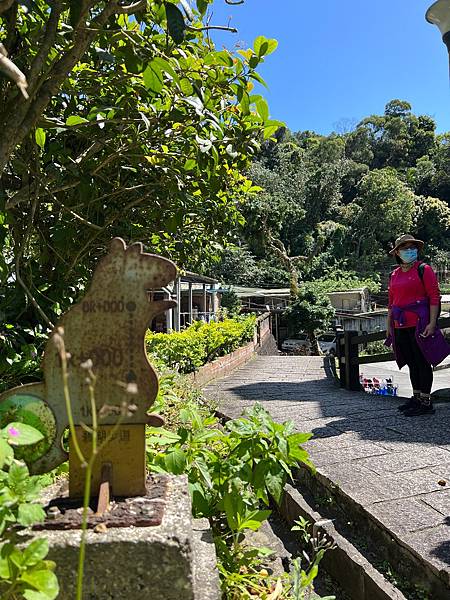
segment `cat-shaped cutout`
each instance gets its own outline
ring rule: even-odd
[[[147,357],[145,349],[145,334],[153,318],[158,314],[174,307],[176,303],[168,300],[150,301],[149,290],[160,289],[176,279],[177,273],[176,265],[166,258],[144,253],[141,242],[127,246],[121,238],[114,238],[111,243],[108,254],[97,265],[88,291],[84,298],[72,307],[60,318],[46,344],[43,362],[44,382],[27,385],[12,389],[0,396],[0,417],[5,417],[5,412],[34,425],[46,435],[46,440],[33,450],[33,457],[28,460],[31,473],[42,473],[52,470],[67,459],[67,453],[63,450],[61,440],[68,423],[65,401],[60,357],[54,337],[62,329],[66,352],[69,356],[69,390],[75,425],[92,423],[91,409],[86,369],[81,366],[90,358],[96,379],[95,394],[97,412],[106,405],[113,408],[99,423],[103,425],[116,423],[123,403],[135,405],[135,411],[123,419],[124,424],[145,423],[149,421],[148,411],[154,402],[158,392],[157,376]],[[137,392],[130,397],[130,388]]]

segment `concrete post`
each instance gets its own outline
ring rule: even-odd
[[[174,331],[180,331],[181,325],[180,315],[181,309],[181,284],[180,277],[177,277],[175,282],[174,289],[175,299],[178,305],[173,309],[173,313]]]
[[[193,320],[193,289],[192,284],[193,283],[189,282],[188,303],[188,314],[189,324],[192,324]]]
[[[208,307],[207,289],[206,284],[203,284],[203,306],[204,318],[205,322],[209,322],[209,316],[207,313],[209,312]]]
[[[166,318],[167,330],[168,332],[173,330],[173,315],[174,311],[173,309],[169,309],[166,313]],[[171,295],[168,291],[167,295],[167,299],[171,301],[172,297]]]

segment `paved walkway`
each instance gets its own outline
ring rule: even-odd
[[[315,437],[306,444],[317,470],[333,482],[394,533],[401,542],[410,547],[439,570],[450,572],[450,403],[437,405],[436,415],[412,418],[403,417],[396,408],[400,400],[341,390],[326,376],[323,359],[316,357],[269,357],[259,357],[227,378],[209,385],[206,389],[207,394],[218,399],[222,411],[230,416],[236,416],[257,401],[263,404],[277,421],[293,420],[299,431],[312,431]]]

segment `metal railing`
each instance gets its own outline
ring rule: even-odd
[[[369,334],[361,334],[356,331],[345,331],[341,332],[337,332],[336,345],[336,356],[339,366],[339,374],[340,386],[352,391],[360,391],[359,369],[359,365],[389,361],[394,359],[394,354],[390,352],[380,354],[365,356],[359,356],[359,350],[360,346],[372,342],[385,340],[387,335],[387,331],[382,331]],[[450,317],[446,317],[439,319],[439,326],[441,329],[450,328]]]

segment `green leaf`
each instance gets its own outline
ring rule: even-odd
[[[46,595],[46,600],[52,600],[57,597],[59,590],[57,579],[54,573],[49,570],[37,570],[33,571],[27,571],[22,575],[21,579],[33,587],[38,591]]]
[[[263,78],[256,72],[251,72],[249,75],[249,77],[255,80],[262,85],[267,88],[268,88],[267,84]]]
[[[185,78],[180,81],[180,88],[183,93],[187,96],[189,96],[193,95],[194,91],[194,89],[191,83],[188,79]]]
[[[184,165],[184,169],[187,171],[191,171],[192,170],[196,167],[197,163],[196,160],[192,159],[187,159]]]
[[[8,441],[12,445],[18,446],[29,445],[37,443],[44,439],[44,435],[32,426],[17,422],[11,422],[3,430],[3,434],[7,436]]]
[[[241,531],[245,529],[250,529],[254,531],[260,528],[263,522],[270,516],[271,512],[270,510],[266,510],[262,511],[254,511],[249,513],[245,515],[245,519],[239,523],[238,531]]]
[[[277,40],[273,39],[269,39],[263,36],[256,37],[254,44],[254,50],[257,56],[261,58],[270,54],[275,51],[278,45]]]
[[[267,39],[268,47],[265,53],[266,57],[267,56],[272,53],[277,49],[278,45],[278,41],[275,39]]]
[[[43,128],[36,128],[35,133],[35,138],[36,142],[41,149],[44,149],[46,138],[46,134]]]
[[[264,121],[268,119],[269,117],[269,108],[267,102],[263,99],[262,98],[256,102],[256,108],[259,115]]]
[[[179,78],[176,72],[172,66],[169,61],[166,60],[161,57],[156,57],[152,62],[156,64],[159,68],[161,72],[165,72],[170,75],[173,81],[179,84],[180,82]]]
[[[20,504],[18,511],[18,523],[24,527],[28,527],[33,525],[37,523],[43,522],[45,518],[45,512],[41,506],[37,504],[30,504]]]
[[[307,442],[314,435],[311,433],[296,433],[289,435],[287,439],[289,446],[300,445]]]
[[[86,119],[80,116],[76,115],[72,115],[66,119],[66,125],[68,126],[72,126],[84,123],[90,122]]]
[[[165,6],[168,30],[169,34],[173,40],[177,44],[181,44],[184,40],[185,36],[185,32],[186,26],[183,15],[179,8],[173,4],[168,2],[164,2]]]
[[[258,57],[263,57],[265,54],[268,48],[268,39],[264,36],[259,36],[255,39],[254,44],[254,51]]]
[[[185,454],[181,449],[176,449],[165,455],[164,460],[166,468],[170,473],[177,475],[181,474],[185,471],[187,459]]]
[[[23,552],[24,560],[24,564],[28,566],[33,566],[42,560],[47,556],[49,547],[47,538],[41,538],[32,541],[25,549]]]
[[[2,438],[0,438],[0,469],[4,467],[5,462],[8,462],[14,458],[14,454],[13,450],[6,440]]]
[[[27,600],[49,600],[50,597],[46,594],[42,592],[31,590],[27,590],[23,592],[23,597]]]
[[[242,500],[239,496],[237,499],[230,493],[226,492],[223,499],[225,513],[227,518],[228,525],[232,531],[237,531],[238,527],[238,519],[239,509],[244,506]]]
[[[241,109],[244,115],[246,115],[250,113],[250,104],[249,95],[245,90],[242,94],[242,99],[241,97],[240,103]]]
[[[143,74],[144,84],[147,89],[152,91],[156,93],[156,94],[160,93],[163,88],[163,77],[161,69],[157,61],[153,59],[149,64],[145,70]]]
[[[267,473],[265,482],[268,491],[278,504],[281,502],[284,487],[286,480],[286,474],[283,468],[279,465],[273,464],[269,472]]]

